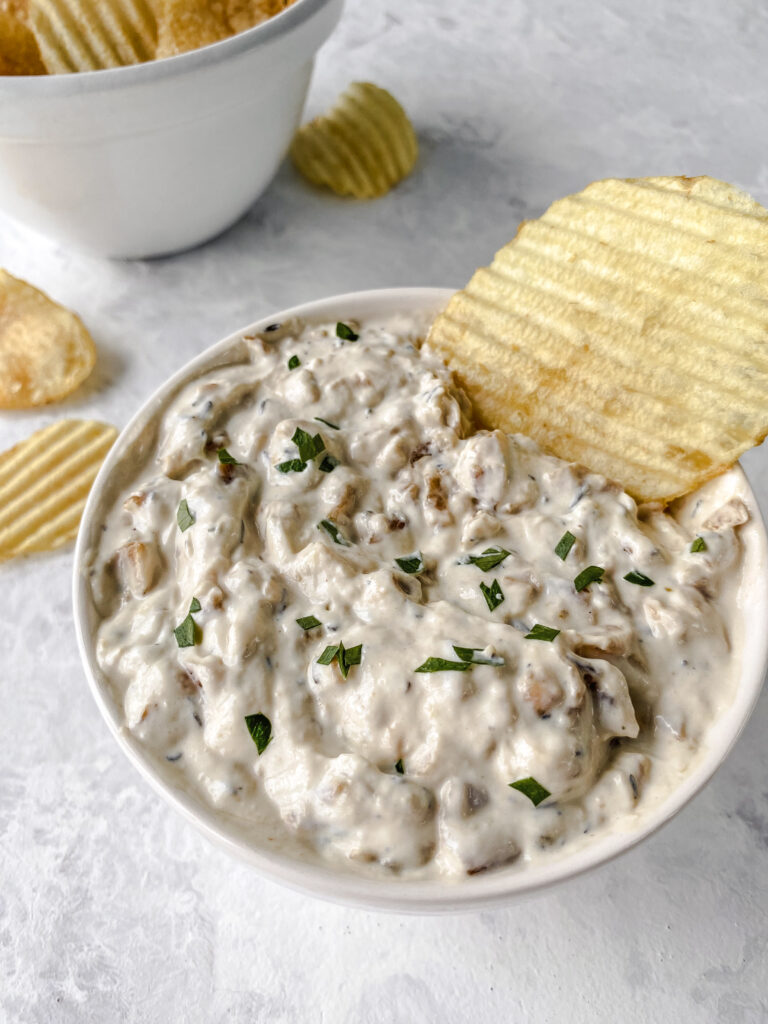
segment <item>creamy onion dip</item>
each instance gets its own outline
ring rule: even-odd
[[[630,829],[681,780],[703,747],[710,724],[731,701],[735,683],[736,595],[743,566],[738,530],[748,515],[737,492],[710,503],[689,499],[670,512],[640,509],[617,485],[543,453],[527,438],[473,429],[469,403],[446,368],[421,345],[427,323],[406,315],[367,323],[284,323],[243,339],[226,359],[178,389],[134,448],[90,559],[91,587],[99,618],[96,655],[134,737],[171,779],[261,845],[372,875],[450,879],[557,856],[609,830]]]

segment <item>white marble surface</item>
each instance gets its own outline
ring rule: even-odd
[[[760,1022],[768,1013],[768,691],[725,767],[700,797],[654,840],[600,871],[516,908],[461,917],[405,918],[336,908],[275,887],[208,845],[150,792],[115,747],[86,689],[72,634],[69,594],[71,551],[0,567],[0,1020],[11,1022],[345,1022],[363,1024],[562,1021]],[[64,413],[103,416],[119,425],[168,373],[219,336],[280,306],[349,289],[398,284],[459,284],[514,232],[518,219],[539,213],[550,200],[601,176],[706,172],[732,180],[767,201],[768,9],[758,0],[701,0],[697,3],[547,0],[350,0],[341,26],[320,57],[309,103],[314,113],[350,79],[370,79],[392,88],[413,116],[423,147],[418,172],[392,196],[367,206],[328,198],[305,187],[288,166],[240,225],[204,248],[173,259],[135,264],[106,263],[74,254],[5,223],[0,225],[0,265],[33,281],[82,314],[98,342],[102,358],[92,380],[67,404],[37,413],[0,415],[2,448]],[[768,504],[768,449],[744,460],[765,508]]]

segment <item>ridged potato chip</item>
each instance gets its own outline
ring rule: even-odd
[[[46,70],[43,64],[36,41],[28,25],[26,0],[0,0],[0,75],[34,75],[45,74]]]
[[[156,59],[178,55],[219,41],[246,30],[275,15],[291,4],[294,0],[157,0],[157,15],[158,29]]]
[[[158,30],[156,56],[159,59],[181,54],[221,40],[231,34],[227,20],[224,2],[210,2],[210,0],[158,0]]]
[[[152,59],[155,54],[157,27],[153,9],[148,0],[29,0],[29,20],[45,65],[49,73],[83,72],[140,63]]]
[[[232,33],[238,33],[246,30],[280,13],[292,4],[295,0],[227,0],[227,17]]]
[[[296,134],[291,147],[291,156],[296,167],[310,182],[330,188],[339,195],[349,195],[362,199],[376,198],[385,194],[412,171],[418,156],[418,144],[413,127],[402,107],[389,92],[370,83],[352,83],[339,98],[330,112],[302,126]]]
[[[20,409],[41,405],[61,399],[76,389],[89,375],[95,363],[95,347],[90,335],[78,317],[29,284],[0,269],[0,409]]]
[[[117,435],[115,427],[94,421],[66,420],[49,425],[0,455],[0,561],[22,554],[56,549],[75,538],[87,497],[99,468]]]
[[[725,470],[768,433],[768,211],[735,187],[706,177],[604,180],[553,204],[539,220],[522,223],[515,239],[497,253],[490,267],[478,270],[464,290],[455,294],[430,331],[429,342],[457,372],[485,425],[531,436],[547,451],[616,480],[638,500],[668,502]]]

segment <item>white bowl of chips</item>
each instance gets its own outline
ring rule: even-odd
[[[316,52],[340,18],[343,0],[298,0],[279,14],[237,35],[180,55],[128,66],[68,74],[0,76],[0,209],[10,217],[57,240],[105,257],[139,258],[182,250],[211,238],[236,221],[266,188],[289,146],[300,119]]]

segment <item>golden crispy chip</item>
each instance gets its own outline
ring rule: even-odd
[[[0,561],[22,554],[55,549],[75,538],[86,499],[99,468],[118,433],[114,427],[94,421],[64,420],[50,425],[0,455]]]
[[[76,389],[89,375],[95,363],[95,347],[90,335],[78,317],[29,284],[0,269],[0,409],[20,409],[44,404],[61,399]]]
[[[291,156],[298,170],[314,184],[327,186],[340,195],[350,195],[360,198],[375,198],[383,195],[411,172],[418,156],[418,145],[413,128],[403,109],[390,93],[370,83],[354,83],[345,90],[327,115],[316,118],[299,129],[291,146]]]
[[[26,22],[26,7],[8,0],[1,0],[0,5],[0,75],[38,75],[46,73],[35,38]]]
[[[246,30],[278,14],[292,4],[295,0],[226,0],[227,18],[232,33],[238,33]]]
[[[157,10],[158,30],[156,55],[157,59],[178,55],[216,42],[232,34],[227,19],[225,3],[221,0],[159,0]]]
[[[29,0],[29,20],[47,70],[51,73],[80,72],[134,64],[153,59],[155,52],[157,29],[153,9],[148,0]]]
[[[704,177],[599,181],[580,193],[555,202],[539,220],[523,223],[514,239],[454,297],[433,325],[428,341],[457,371],[485,425],[530,435],[548,451],[616,480],[637,499],[667,501],[691,490],[727,468],[768,433],[768,211],[735,187]]]
[[[158,0],[157,7],[158,32],[156,59],[178,55],[219,41],[246,30],[279,13],[295,0]]]

